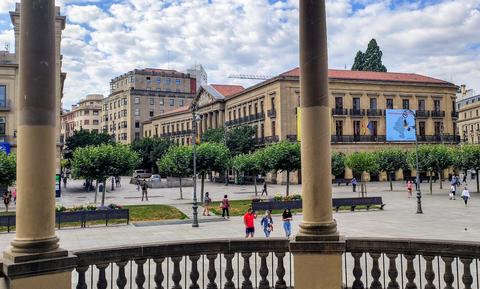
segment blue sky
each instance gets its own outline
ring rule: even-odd
[[[206,69],[211,83],[236,83],[248,85],[253,83],[228,78],[229,74],[238,73],[277,75],[298,65],[298,0],[57,0],[63,15],[67,15],[68,23],[62,39],[63,70],[68,73],[65,89],[64,107],[68,106],[89,93],[108,93],[110,79],[134,68],[153,67],[183,70],[201,62]],[[376,38],[384,53],[383,61],[389,71],[418,73],[454,82],[459,85],[464,83],[480,93],[479,77],[480,73],[480,0],[326,0],[329,38],[329,64],[331,68],[351,68],[356,51],[365,49],[370,38]],[[8,11],[14,9],[15,0],[0,0],[0,49],[9,44],[13,48],[13,34]]]

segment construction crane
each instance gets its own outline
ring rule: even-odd
[[[268,75],[250,74],[231,74],[233,75],[229,75],[228,78],[235,79],[241,79],[258,80],[267,80],[273,77]]]

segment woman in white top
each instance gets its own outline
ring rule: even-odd
[[[470,198],[470,194],[466,186],[465,186],[463,191],[462,192],[461,196],[465,203],[466,206],[469,198]]]

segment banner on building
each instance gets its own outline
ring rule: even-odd
[[[385,114],[386,118],[386,140],[393,142],[414,142],[416,139],[416,132],[415,111],[411,110],[397,109],[387,109]]]

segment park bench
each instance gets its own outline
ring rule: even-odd
[[[338,184],[336,185],[340,186],[340,184],[345,184],[347,186],[351,183],[352,179],[351,178],[345,179],[347,178],[334,178],[336,179],[332,179],[332,184]]]
[[[371,206],[380,206],[380,209],[383,210],[383,208],[386,204],[383,203],[382,197],[366,197],[362,198],[336,198],[332,199],[333,203],[333,207],[334,207],[337,213],[341,206],[342,207],[350,207],[351,211],[354,211],[357,206],[365,206],[367,210],[369,210]]]

